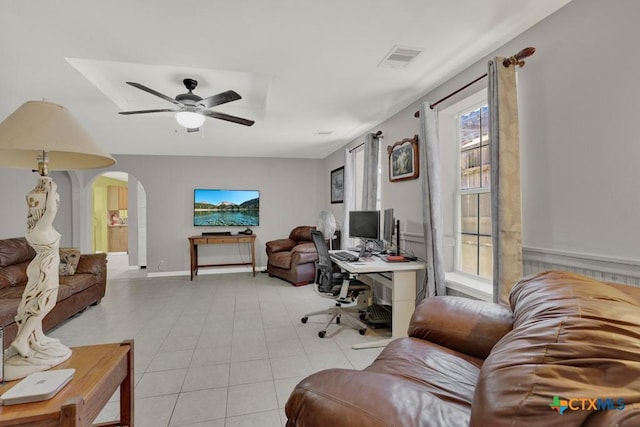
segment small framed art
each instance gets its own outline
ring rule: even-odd
[[[418,178],[419,174],[418,139],[418,135],[415,135],[412,139],[406,138],[393,144],[392,146],[388,146],[387,150],[389,158],[389,179],[391,182],[414,179]]]
[[[330,181],[330,198],[332,204],[339,203],[343,203],[344,195],[344,166],[331,170]]]

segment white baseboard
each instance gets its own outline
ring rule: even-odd
[[[198,271],[198,276],[209,275],[221,274],[238,273],[252,273],[252,267],[238,266],[240,267],[212,267],[200,268]],[[190,271],[169,271],[165,272],[162,271],[158,272],[151,272],[147,273],[147,277],[160,277],[183,276],[190,276]],[[267,268],[266,266],[256,266],[256,274]]]

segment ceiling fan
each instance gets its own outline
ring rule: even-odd
[[[182,81],[189,93],[180,94],[173,98],[156,91],[141,84],[133,82],[126,82],[127,84],[154,95],[163,99],[177,106],[173,109],[156,109],[118,112],[123,115],[142,114],[164,112],[175,112],[177,122],[186,128],[188,132],[196,132],[204,122],[205,117],[215,118],[247,126],[252,126],[255,122],[247,119],[209,110],[212,107],[241,99],[241,96],[233,90],[229,90],[203,99],[192,92],[197,86],[198,82],[192,78],[187,78]]]

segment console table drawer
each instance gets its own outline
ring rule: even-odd
[[[238,242],[243,243],[251,243],[253,239],[253,237],[239,237],[238,240]]]
[[[212,239],[209,243],[217,244],[221,244],[234,243],[242,242],[242,240],[240,240],[236,237],[221,237],[223,238]]]

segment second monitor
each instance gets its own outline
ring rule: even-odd
[[[380,240],[380,211],[349,211],[349,238],[359,238],[369,240]]]
[[[379,251],[380,243],[380,211],[349,211],[349,238],[360,238],[362,241],[359,257],[370,256],[371,252]]]

